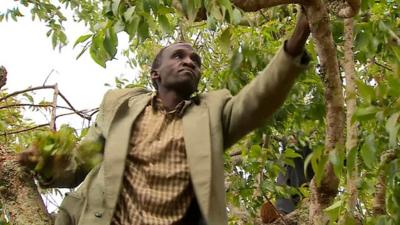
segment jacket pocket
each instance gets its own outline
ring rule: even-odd
[[[55,225],[77,225],[84,205],[84,199],[75,192],[70,192],[66,194],[66,195],[59,208],[59,212],[57,214],[55,222]]]

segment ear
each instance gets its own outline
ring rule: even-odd
[[[159,74],[157,70],[152,70],[150,74],[151,75],[151,79],[154,80],[159,79],[160,78]]]

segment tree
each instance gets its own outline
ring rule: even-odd
[[[204,70],[200,91],[227,88],[234,94],[261,70],[292,28],[296,8],[285,4],[298,3],[303,5],[311,25],[313,40],[307,48],[315,60],[306,74],[300,78],[284,105],[265,126],[246,137],[226,154],[228,203],[232,223],[257,223],[258,208],[264,201],[296,192],[309,197],[310,224],[378,224],[397,224],[400,220],[398,215],[400,200],[398,162],[399,97],[400,83],[399,79],[400,41],[396,27],[399,21],[398,3],[391,1],[329,1],[255,1],[169,0],[159,1],[147,0],[133,1],[109,0],[97,1],[59,0],[56,4],[40,1],[21,0],[20,4],[31,9],[31,14],[48,24],[53,47],[62,47],[67,41],[62,25],[65,20],[61,6],[74,11],[77,19],[88,26],[89,34],[83,35],[75,41],[75,45],[83,45],[82,54],[88,50],[94,61],[105,68],[107,61],[113,59],[117,51],[118,33],[125,32],[129,35],[131,42],[130,48],[125,51],[129,64],[141,68],[141,75],[131,84],[119,79],[119,87],[134,85],[149,85],[148,76],[150,62],[161,45],[181,40],[192,42],[203,57]],[[279,150],[291,135],[304,145],[308,145],[314,152],[304,161],[314,169],[315,176],[309,187],[296,189],[274,185],[274,180],[285,164],[293,165],[293,158],[300,157],[294,149],[286,150],[284,154],[279,154]],[[0,19],[5,18],[17,19],[21,14],[18,7],[0,15]],[[343,92],[347,100],[345,105]],[[338,195],[338,190],[345,190]],[[342,17],[347,17],[343,23]]]

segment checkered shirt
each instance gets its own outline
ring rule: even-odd
[[[111,225],[177,225],[184,216],[194,197],[193,189],[190,182],[189,168],[187,162],[186,151],[184,143],[182,122],[181,118],[185,110],[191,103],[191,101],[182,101],[173,111],[167,112],[162,106],[161,101],[154,95],[148,106],[143,111],[133,126],[130,142],[130,150],[128,153],[121,192],[112,221]]]

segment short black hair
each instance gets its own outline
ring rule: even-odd
[[[162,55],[164,51],[168,46],[164,47],[159,51],[155,57],[155,58],[152,63],[151,68],[151,73],[152,73],[160,67],[162,62]],[[158,85],[156,81],[152,79],[152,83],[154,88],[157,90],[158,90]]]
[[[151,67],[151,71],[153,71],[159,68],[161,64],[162,60],[162,55],[164,51],[168,46],[167,47],[163,47],[157,54],[155,57],[155,59],[154,59]]]

